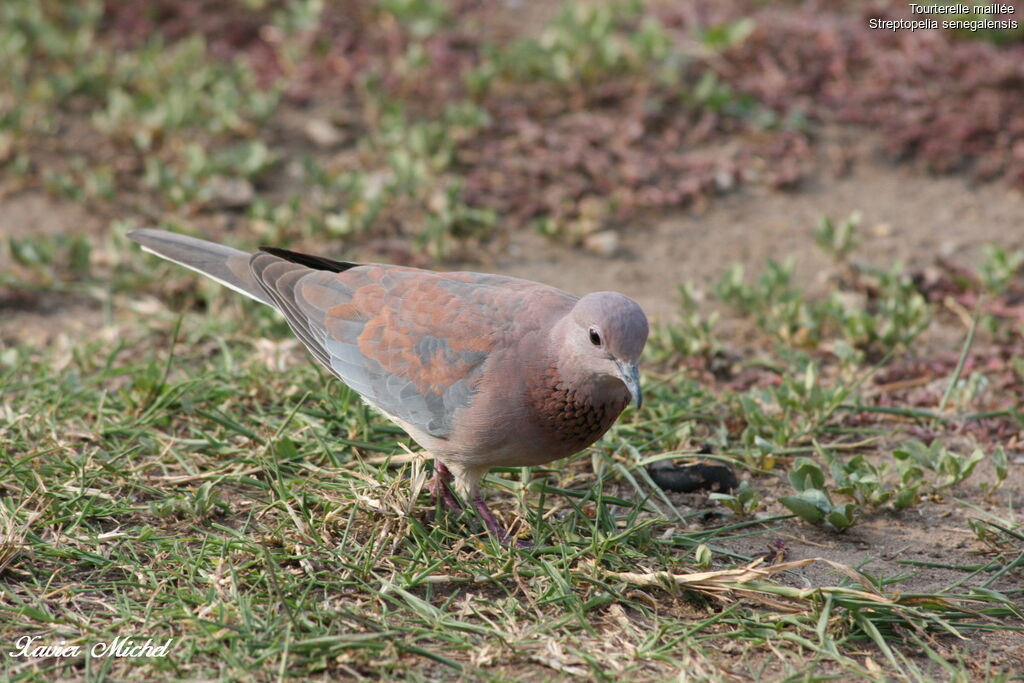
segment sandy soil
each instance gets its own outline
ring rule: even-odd
[[[1017,248],[1024,246],[1024,196],[995,185],[972,186],[958,176],[931,177],[880,159],[869,152],[844,171],[833,170],[824,158],[817,179],[790,193],[743,189],[715,200],[707,209],[657,216],[619,228],[620,250],[613,259],[554,244],[543,237],[525,232],[514,235],[507,255],[497,261],[497,267],[508,274],[547,282],[576,293],[616,288],[639,301],[652,318],[670,320],[677,310],[676,286],[689,280],[703,289],[712,286],[733,263],[744,263],[748,273],[759,270],[767,259],[795,258],[797,280],[812,292],[822,287],[828,262],[811,237],[823,215],[839,221],[854,211],[862,213],[860,259],[885,267],[898,259],[914,269],[932,266],[939,255],[957,262],[974,263],[979,245],[994,244]],[[835,157],[826,149],[822,157]],[[835,140],[832,150],[844,144]]]

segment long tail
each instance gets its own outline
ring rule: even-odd
[[[167,231],[149,228],[133,230],[127,236],[141,245],[144,250],[202,274],[238,292],[270,306],[275,306],[253,275],[249,265],[251,254],[218,244]]]

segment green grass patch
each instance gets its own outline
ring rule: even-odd
[[[260,29],[227,44],[201,21],[183,37],[155,30],[139,37],[111,2],[13,1],[0,6],[0,187],[4,197],[37,192],[61,206],[86,207],[97,225],[4,235],[0,243],[0,340],[0,674],[6,680],[141,678],[263,679],[294,677],[500,680],[582,678],[601,680],[728,679],[738,672],[770,680],[975,678],[993,635],[1018,643],[1024,548],[1013,472],[1020,426],[1021,330],[1012,313],[1024,260],[1019,251],[989,247],[977,273],[957,273],[940,297],[903,265],[858,262],[858,218],[822,221],[812,235],[834,265],[826,293],[811,297],[796,280],[794,263],[768,263],[755,275],[733,268],[703,298],[698,286],[682,283],[680,316],[654,331],[645,361],[646,408],[627,412],[599,444],[556,468],[497,468],[486,481],[494,511],[534,549],[506,549],[483,532],[478,519],[436,511],[425,488],[431,465],[407,436],[307,358],[280,317],[212,283],[142,254],[122,236],[135,225],[227,235],[231,244],[396,240],[425,261],[462,256],[512,222],[573,242],[629,213],[631,192],[654,190],[650,206],[678,206],[685,200],[643,179],[601,188],[587,158],[547,157],[523,173],[547,189],[584,183],[568,196],[517,189],[498,202],[507,176],[481,165],[496,158],[527,162],[509,128],[575,131],[575,117],[622,114],[655,135],[701,122],[708,130],[768,133],[797,128],[717,76],[718,58],[744,43],[755,26],[746,18],[710,25],[686,37],[643,2],[574,3],[546,19],[535,37],[475,39],[473,13],[417,0],[359,3],[345,24],[323,3],[232,2],[227,8]],[[666,493],[653,481],[649,464],[695,457],[731,466],[743,480],[740,488],[707,496]],[[949,558],[865,546],[878,529],[931,518],[967,539]],[[24,637],[41,646],[93,647],[123,639],[171,643],[166,657],[12,656]],[[965,312],[970,323],[955,359],[937,359],[917,350],[950,310]],[[312,130],[287,124],[309,104],[329,108]],[[1005,680],[1016,671],[1005,656],[985,671],[990,680]],[[340,104],[316,99],[317,77],[336,85]],[[727,316],[750,331],[742,345],[720,329]],[[52,327],[41,344],[28,333],[35,315]],[[649,175],[677,188],[680,180],[656,166]],[[251,57],[273,42],[272,66]],[[504,139],[501,155],[477,142]],[[482,191],[479,172],[502,180]],[[854,561],[816,560],[836,550]]]

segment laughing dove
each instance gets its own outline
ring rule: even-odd
[[[491,533],[505,543],[509,537],[481,498],[478,484],[492,466],[537,466],[575,453],[601,438],[630,401],[642,404],[637,364],[648,335],[648,322],[638,303],[617,292],[596,292],[580,298],[543,284],[505,276],[467,272],[437,272],[399,266],[342,262],[275,248],[264,248],[253,254],[182,235],[154,229],[140,229],[127,234],[147,251],[205,275],[280,312],[312,355],[371,405],[406,430],[413,439],[436,459],[433,493],[450,506],[459,507],[447,486],[452,479],[460,496],[471,501]]]

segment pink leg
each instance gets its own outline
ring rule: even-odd
[[[460,512],[462,511],[462,507],[452,493],[448,485],[452,479],[452,475],[445,465],[435,458],[434,464],[435,468],[434,476],[428,486],[437,501],[443,501],[449,509]]]
[[[448,486],[454,477],[444,464],[435,459],[435,472],[428,486],[436,500],[443,501],[449,509],[461,513],[463,509]],[[487,506],[481,495],[477,494],[473,502],[474,507],[484,523],[488,531],[497,538],[502,545],[510,545],[510,537],[506,529],[501,525]],[[533,546],[530,542],[518,540],[514,544],[520,548],[528,548]]]
[[[480,494],[477,494],[474,503],[474,507],[484,522],[489,532],[497,538],[502,545],[510,545],[510,537],[507,531],[495,517],[486,504]],[[531,548],[533,544],[527,541],[517,540],[514,545],[519,548]]]

